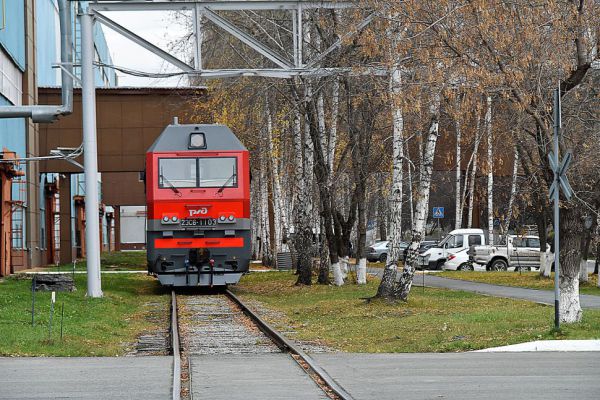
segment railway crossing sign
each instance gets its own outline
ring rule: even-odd
[[[433,207],[433,218],[439,219],[443,219],[444,217],[444,207]]]
[[[549,190],[549,197],[552,202],[554,199],[556,190],[562,190],[564,195],[567,200],[570,200],[573,194],[573,191],[567,179],[566,172],[572,160],[572,154],[569,150],[565,155],[562,161],[559,166],[558,157],[552,151],[548,155],[549,161],[551,168],[555,173],[555,179],[551,186]],[[559,183],[557,188],[557,182]]]

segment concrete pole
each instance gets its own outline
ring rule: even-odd
[[[559,249],[560,241],[560,226],[559,222],[560,212],[560,191],[559,170],[560,166],[559,161],[559,137],[561,125],[561,114],[560,89],[556,89],[554,93],[554,135],[553,139],[554,149],[554,158],[556,169],[554,172],[554,180],[555,188],[553,202],[554,223],[555,277],[555,285],[554,289],[555,295],[555,330],[560,328],[560,278],[560,253]]]
[[[81,35],[82,59],[81,64],[82,86],[83,132],[85,191],[85,206],[86,224],[85,235],[87,262],[87,296],[94,298],[102,297],[100,269],[99,226],[98,172],[97,161],[96,109],[95,90],[95,80],[93,64],[94,56],[93,27],[93,16],[86,11],[80,15],[81,27]]]

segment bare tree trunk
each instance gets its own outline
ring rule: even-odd
[[[339,79],[340,78],[336,77],[333,82],[332,95],[331,115],[330,134],[329,139],[327,143],[327,150],[329,169],[333,176],[334,167],[335,153],[337,142],[337,131],[338,125],[337,121],[339,113],[339,108],[340,84]]]
[[[455,120],[456,142],[456,148],[455,155],[456,159],[455,174],[455,229],[460,229],[462,225],[462,221],[461,182],[461,122],[459,117],[456,117]]]
[[[311,252],[312,242],[312,232],[310,223],[309,194],[307,188],[307,182],[312,176],[312,170],[306,170],[305,165],[303,147],[305,146],[305,142],[302,137],[301,114],[297,107],[294,110],[294,119],[292,128],[294,151],[294,164],[296,173],[294,179],[294,194],[295,198],[294,219],[294,236],[293,243],[296,255],[296,269],[298,276],[296,285],[310,285],[312,274],[312,256]]]
[[[581,239],[584,228],[582,221],[581,210],[574,208],[565,208],[560,210],[560,303],[560,321],[564,323],[573,323],[581,321],[582,313],[579,296],[580,247]]]
[[[282,233],[287,224],[287,218],[285,214],[285,209],[283,205],[277,153],[274,147],[273,132],[272,120],[271,113],[268,101],[267,101],[265,110],[267,119],[266,130],[267,135],[266,140],[268,143],[270,164],[272,176],[273,200],[274,230],[274,236],[275,242],[274,255],[282,251]]]
[[[390,219],[389,236],[390,241],[389,250],[383,275],[376,296],[390,299],[394,297],[398,264],[400,256],[400,246],[402,231],[402,196],[404,149],[404,124],[403,113],[400,105],[398,104],[401,93],[402,78],[400,68],[395,68],[390,76],[389,90],[392,106],[393,133],[392,184],[389,200]]]
[[[408,188],[407,192],[409,205],[410,227],[411,232],[414,228],[414,210],[413,187],[413,176],[412,172],[414,167],[411,163],[408,163],[407,174],[408,172]],[[408,141],[405,141],[405,151],[407,159],[409,160],[411,159],[409,150]]]
[[[488,177],[487,184],[487,200],[488,222],[488,239],[490,244],[494,244],[494,219],[493,196],[493,160],[492,137],[492,98],[488,95],[486,99],[486,105],[487,105],[485,117],[485,125],[487,140],[487,173]]]
[[[470,180],[469,187],[469,204],[467,222],[467,227],[472,228],[474,201],[475,182],[477,174],[478,153],[480,141],[482,135],[480,135],[480,117],[477,113],[476,122],[476,135],[474,147],[473,152],[473,161]]]
[[[587,265],[587,261],[589,252],[589,249],[591,242],[592,233],[596,226],[592,226],[592,228],[585,231],[584,235],[581,242],[581,256],[579,278],[580,282],[588,282],[589,278]]]
[[[519,155],[516,145],[515,147],[514,152],[513,175],[512,173],[511,189],[506,219],[503,225],[502,232],[504,233],[508,232],[513,213],[513,207],[516,196],[517,190],[518,167],[519,163]]]
[[[424,237],[429,205],[429,199],[434,157],[439,131],[440,98],[441,93],[437,92],[430,107],[430,118],[431,120],[422,158],[422,168],[420,172],[419,186],[419,190],[415,212],[414,227],[412,231],[412,239],[407,254],[407,259],[395,291],[397,297],[405,301],[407,300],[411,289],[415,270],[418,266],[419,246]]]
[[[268,152],[264,148],[260,160],[260,199],[261,205],[260,209],[261,213],[261,224],[262,228],[261,233],[261,240],[262,260],[264,266],[271,266],[270,232],[269,227],[269,204],[268,195],[269,191],[268,186],[268,171],[267,160]]]

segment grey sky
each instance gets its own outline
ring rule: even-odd
[[[174,19],[168,11],[145,11],[143,12],[105,12],[106,16],[150,42],[166,51],[169,43],[181,38],[185,33],[185,29],[180,25],[174,23]],[[111,56],[115,65],[141,71],[154,73],[161,72],[175,72],[179,70],[167,63],[157,56],[126,38],[108,28],[103,26]],[[117,71],[119,78],[119,86],[186,86],[188,80],[184,77],[177,77],[157,79],[153,78],[145,78],[130,76]],[[183,54],[176,55],[183,59]]]

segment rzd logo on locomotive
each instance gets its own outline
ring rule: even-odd
[[[202,216],[207,214],[208,212],[208,208],[204,207],[203,207],[196,209],[192,209],[188,210],[189,212],[189,216],[191,217]]]

